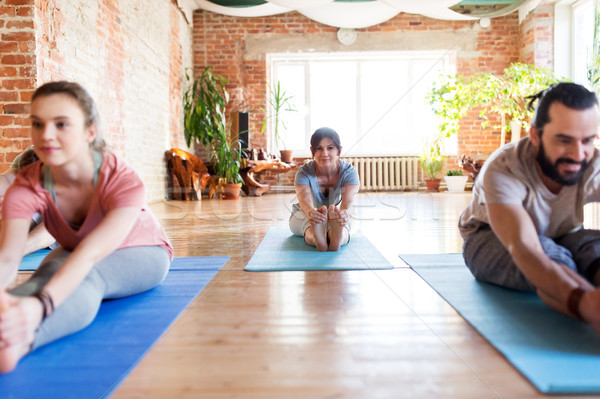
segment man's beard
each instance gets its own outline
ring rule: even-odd
[[[543,173],[549,178],[555,182],[565,186],[570,186],[574,185],[580,181],[589,164],[588,160],[583,160],[581,163],[568,158],[560,158],[554,163],[547,157],[544,148],[543,144],[540,140],[540,145],[536,160],[540,166]],[[559,163],[576,164],[582,165],[578,172],[567,172],[566,176],[561,175],[559,169]]]

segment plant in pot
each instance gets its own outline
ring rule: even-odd
[[[424,179],[428,192],[438,192],[441,180],[439,176],[443,168],[444,162],[444,156],[442,155],[441,138],[439,137],[432,142],[424,147],[422,155],[418,158],[423,169],[425,178]]]
[[[279,149],[281,154],[281,161],[287,163],[292,162],[292,150],[288,150],[283,137],[286,127],[284,116],[284,112],[297,112],[292,102],[293,96],[289,95],[286,91],[282,89],[279,80],[275,86],[266,81],[269,94],[264,95],[267,104],[266,108],[259,108],[265,115],[261,131],[263,134],[270,121],[273,134],[275,147]]]
[[[468,176],[464,175],[461,170],[454,169],[452,170],[448,170],[444,179],[446,183],[449,192],[464,192],[465,188],[468,178]]]
[[[245,150],[243,149],[241,140],[237,139],[232,139],[228,137],[227,130],[224,134],[220,134],[213,148],[211,159],[213,171],[220,179],[220,184],[223,194],[223,199],[239,199],[242,186],[242,179],[240,173],[240,163],[242,158],[245,154]]]
[[[199,79],[193,81],[190,87],[184,94],[184,133],[187,145],[190,146],[192,142],[200,143],[206,147],[210,154],[213,172],[219,179],[219,186],[234,184],[238,187],[238,193],[233,197],[238,198],[242,180],[239,173],[240,167],[240,160],[244,152],[241,147],[241,141],[237,139],[231,139],[226,119],[225,112],[229,97],[226,87],[227,79],[212,72],[212,67],[208,66],[203,71]],[[186,71],[186,79],[191,80]]]

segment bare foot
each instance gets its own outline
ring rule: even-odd
[[[328,251],[327,235],[327,231],[328,225],[327,221],[312,225],[314,236],[315,241],[315,245],[318,251]],[[323,206],[317,210],[324,215],[326,220],[327,220],[327,207]]]
[[[341,216],[339,209],[333,205],[330,205],[328,213],[329,235],[329,251],[339,251],[340,247],[348,242],[348,235],[347,230]]]
[[[4,291],[0,289],[0,326],[6,326],[9,328],[0,329],[0,374],[8,373],[14,370],[20,360],[29,350],[34,338],[34,331],[40,323],[27,323],[29,318],[26,314],[30,315],[36,313],[37,299],[31,298],[23,298],[22,301],[16,301],[8,294]],[[10,317],[14,319],[15,312],[27,320],[20,320],[19,329],[14,332],[16,328],[12,328],[13,332],[7,332],[11,327]],[[17,307],[23,306],[23,311],[15,311]]]

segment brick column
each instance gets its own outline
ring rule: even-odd
[[[30,144],[29,123],[29,102],[36,85],[35,81],[36,59],[35,55],[34,4],[33,0],[0,0],[0,147],[3,151],[0,155],[0,172],[6,170],[17,155]]]

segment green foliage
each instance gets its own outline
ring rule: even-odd
[[[454,170],[448,170],[446,174],[448,176],[463,176],[462,170],[452,169]]]
[[[470,108],[481,107],[479,117],[483,120],[481,124],[482,128],[489,126],[488,113],[498,113],[502,119],[502,125],[493,127],[509,130],[509,124],[504,123],[505,118],[521,120],[525,129],[529,130],[529,121],[533,114],[526,107],[526,97],[536,93],[559,81],[549,69],[521,63],[513,63],[503,71],[503,75],[497,75],[487,72],[482,72],[468,76],[456,75],[442,75],[438,82],[434,83],[426,97],[434,112],[439,118],[439,132],[442,137],[449,137],[458,132],[459,121]]]
[[[242,179],[239,174],[240,160],[244,153],[239,139],[231,140],[225,114],[226,107],[230,97],[225,87],[227,80],[223,77],[212,72],[212,67],[207,66],[198,80],[194,80],[189,88],[184,94],[184,132],[188,148],[192,141],[203,144],[210,152],[213,171],[217,176],[224,179],[226,183],[241,183]],[[191,80],[186,71],[186,80]]]
[[[433,179],[437,177],[441,172],[443,168],[445,158],[442,154],[441,138],[438,137],[431,143],[425,146],[422,154],[419,158],[420,164],[423,169],[425,174],[428,178]]]
[[[203,71],[201,76],[198,80],[194,80],[192,84],[184,94],[184,133],[188,147],[195,141],[201,143],[206,147],[210,147],[219,131],[226,130],[226,119],[225,112],[229,97],[228,93],[225,87],[227,80],[223,77],[212,72],[212,66],[207,66]],[[186,78],[190,83],[191,79],[186,70]]]
[[[213,171],[216,175],[224,179],[226,183],[242,183],[242,179],[239,172],[241,166],[240,161],[245,154],[245,151],[242,147],[241,140],[225,140],[222,142],[215,146],[211,154],[211,159]]]
[[[292,102],[293,96],[288,95],[286,91],[281,89],[280,82],[277,82],[276,86],[271,85],[265,78],[267,85],[269,95],[264,95],[267,104],[267,108],[259,108],[265,115],[261,131],[261,135],[265,131],[268,121],[271,120],[274,135],[275,145],[277,148],[287,150],[282,134],[286,127],[285,122],[282,118],[283,112],[295,112],[296,110]]]

